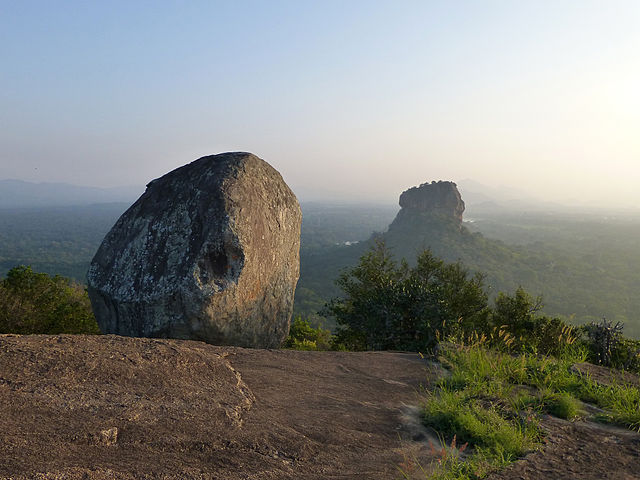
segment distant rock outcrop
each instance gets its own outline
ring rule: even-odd
[[[415,227],[421,224],[428,225],[452,225],[456,228],[462,229],[462,217],[465,205],[455,183],[447,181],[430,182],[408,189],[400,195],[399,203],[401,208],[388,231],[392,233],[400,229],[404,230],[408,227]]]
[[[169,173],[149,183],[146,192],[125,212],[105,238],[91,264],[87,277],[91,302],[99,325],[103,332],[132,336],[196,339],[216,344],[271,348],[279,346],[287,335],[293,307],[294,293],[299,274],[299,257],[301,213],[297,199],[277,171],[264,161],[249,153],[235,152],[204,157]]]
[[[425,213],[446,217],[453,217],[461,223],[465,205],[455,183],[447,181],[434,182],[421,184],[419,187],[414,187],[407,190],[402,193],[399,200],[399,204],[404,209],[410,209]]]

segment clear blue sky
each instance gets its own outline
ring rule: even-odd
[[[640,1],[540,0],[524,1],[230,1],[0,1],[0,177],[102,186],[142,184],[202,155],[237,149],[256,153],[278,169],[302,200],[319,198],[394,201],[401,190],[428,180],[470,178],[489,185],[513,185],[551,200],[582,199],[596,204],[640,204]]]

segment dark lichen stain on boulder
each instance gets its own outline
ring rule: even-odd
[[[146,192],[125,212],[105,238],[94,258],[88,273],[89,294],[98,323],[104,332],[130,336],[163,337],[204,340],[210,343],[256,347],[277,347],[286,337],[292,312],[294,291],[298,279],[301,213],[297,199],[277,171],[264,161],[249,153],[235,152],[204,157],[171,172],[149,183]]]

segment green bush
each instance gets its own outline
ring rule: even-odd
[[[507,346],[509,351],[518,352],[528,351],[536,353],[556,355],[562,354],[564,350],[575,342],[577,336],[574,327],[567,324],[561,319],[538,315],[542,307],[542,297],[534,298],[520,287],[511,295],[500,292],[495,301],[491,317],[492,330],[490,334],[493,345],[499,347]]]
[[[335,318],[338,328],[336,342],[355,350],[389,350],[394,349],[429,352],[442,340],[452,340],[459,343],[487,342],[492,346],[514,352],[529,351],[536,353],[559,355],[576,341],[575,329],[560,319],[537,315],[542,306],[540,298],[533,298],[520,287],[511,295],[500,293],[496,299],[494,308],[488,307],[488,296],[484,290],[483,275],[472,275],[459,263],[447,263],[437,258],[427,249],[418,255],[416,266],[411,268],[406,261],[396,262],[381,241],[361,258],[359,264],[341,274],[336,283],[344,291],[344,297],[330,300],[321,314]]]
[[[482,277],[478,275],[471,277],[459,263],[448,264],[432,255],[428,249],[419,254],[416,267],[410,268],[406,261],[396,263],[384,243],[379,242],[362,258],[357,266],[342,273],[336,282],[345,294],[343,298],[335,298],[326,305],[323,314],[334,317],[339,328],[335,342],[354,350],[391,350],[430,351],[443,338],[465,331],[470,333],[479,325],[485,324],[488,313],[487,296],[484,291]]]
[[[640,373],[640,340],[631,339],[623,336],[618,343],[617,347],[613,352],[612,359],[612,363],[615,368],[627,370],[637,373]]]
[[[58,275],[52,277],[47,274],[34,272],[29,266],[19,266],[10,270],[5,278],[0,281],[0,333],[33,334],[84,333],[97,335],[100,331],[94,317],[86,290],[82,286]]]
[[[320,328],[313,328],[308,321],[304,320],[300,317],[296,317],[292,323],[290,328],[289,335],[282,347],[298,350],[306,350],[310,351],[321,350],[330,350],[332,347],[332,336],[330,331]]]
[[[600,322],[592,322],[580,328],[584,337],[583,344],[586,346],[589,353],[588,360],[593,363],[599,364],[610,367],[627,370],[640,373],[640,341],[631,339],[623,335],[623,322],[618,322],[614,323],[603,318]]]

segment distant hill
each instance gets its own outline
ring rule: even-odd
[[[475,223],[461,222],[460,208],[465,207],[454,184],[448,181],[408,190],[412,195],[411,201],[407,201],[387,230],[355,245],[340,245],[319,249],[302,251],[301,276],[295,298],[296,313],[314,319],[314,314],[323,306],[325,301],[341,294],[334,282],[342,270],[355,265],[372,244],[375,237],[383,239],[396,258],[414,262],[418,253],[428,248],[437,256],[449,262],[460,261],[471,271],[485,273],[487,289],[492,296],[501,291],[512,292],[520,285],[533,295],[542,295],[546,314],[565,316],[576,324],[604,318],[626,322],[625,333],[640,338],[640,300],[636,294],[640,286],[640,253],[637,248],[637,239],[640,234],[640,220],[629,217],[618,218],[565,214],[536,213],[532,210],[528,213],[499,210],[492,216],[487,215]],[[492,232],[490,239],[478,230]]]
[[[552,202],[538,198],[525,192],[509,187],[491,187],[470,179],[465,179],[457,182],[457,186],[465,201],[467,214],[473,216],[489,212],[492,213],[500,210],[515,211],[550,211],[567,210],[568,207]]]
[[[9,179],[0,181],[0,208],[77,206],[103,203],[132,202],[144,192],[144,186],[135,186],[104,188],[74,185],[62,183],[33,183],[20,180]]]
[[[575,200],[565,203],[559,203],[555,201],[550,201],[510,186],[491,187],[470,179],[466,179],[455,182],[465,202],[466,208],[465,213],[468,218],[475,218],[486,215],[523,213],[546,214],[565,214],[585,216],[601,215],[621,217],[640,217],[640,208],[632,204],[615,206],[611,205],[591,205],[585,201]]]

